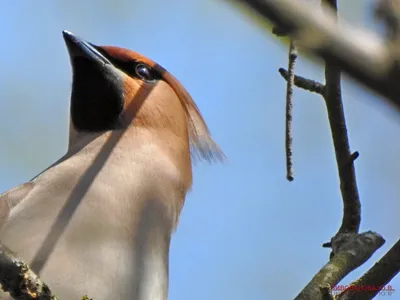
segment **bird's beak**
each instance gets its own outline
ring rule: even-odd
[[[71,31],[64,30],[63,35],[71,60],[75,58],[80,57],[88,59],[103,66],[112,65],[110,61],[96,49],[94,45],[86,41],[75,35]]]

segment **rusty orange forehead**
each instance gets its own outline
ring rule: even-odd
[[[109,56],[115,59],[123,62],[127,62],[132,61],[141,62],[146,64],[158,71],[162,74],[163,73],[167,71],[161,66],[150,59],[138,53],[131,50],[118,47],[114,46],[96,46],[106,52]]]

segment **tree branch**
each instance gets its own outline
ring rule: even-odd
[[[57,300],[58,298],[52,294],[51,290],[48,287],[23,261],[16,257],[12,251],[5,246],[0,244],[0,283],[4,292],[9,292],[12,297],[17,300]]]
[[[366,300],[371,299],[379,293],[381,289],[385,287],[387,292],[390,293],[390,287],[386,285],[400,272],[400,240],[398,240],[392,248],[369,270],[359,279],[350,284],[350,286],[360,288],[351,288],[347,289],[337,296],[337,300],[355,299]]]
[[[333,287],[352,271],[359,267],[371,257],[375,251],[381,247],[385,242],[382,236],[373,232],[369,231],[361,234],[349,233],[334,237],[331,242],[333,250],[335,254],[330,260],[313,278],[294,300],[313,300],[322,299],[321,288],[327,285]],[[326,292],[323,288],[322,292]]]
[[[325,94],[324,93],[325,88],[323,84],[313,80],[305,78],[305,77],[295,75],[294,78],[294,84],[299,88],[321,95]],[[279,71],[280,75],[287,81],[289,77],[288,75],[288,71],[280,67]]]
[[[331,12],[324,8],[316,9],[315,5],[307,1],[281,0],[229,0],[232,2],[245,5],[250,8],[257,14],[265,19],[273,22],[282,32],[286,32],[300,44],[303,49],[307,50],[316,56],[339,66],[345,72],[369,89],[371,89],[385,97],[400,111],[400,86],[397,81],[400,76],[400,68],[396,62],[398,58],[396,53],[392,53],[383,40],[371,33],[348,25],[337,25]]]
[[[384,244],[384,240],[379,234],[371,232],[357,234],[360,223],[360,203],[357,188],[353,162],[359,156],[358,152],[350,153],[340,88],[340,72],[345,72],[366,87],[387,98],[388,102],[400,112],[400,86],[397,81],[400,76],[400,0],[379,0],[377,17],[383,16],[389,28],[386,42],[371,33],[348,25],[336,24],[337,0],[322,0],[333,8],[334,12],[325,8],[315,9],[315,5],[306,1],[282,0],[229,0],[232,2],[246,5],[260,16],[275,23],[274,33],[283,36],[287,35],[304,49],[325,61],[326,87],[320,90],[326,102],[334,142],[344,207],[342,225],[338,232],[326,246],[333,248],[330,260],[314,277],[295,299],[334,299],[329,287],[335,286],[342,278],[368,260],[374,252]],[[353,283],[353,286],[365,287],[382,286],[388,283],[400,270],[400,239],[385,256],[361,278]],[[370,299],[378,293],[379,289],[367,292],[360,289],[349,289],[340,294],[338,299]],[[309,80],[295,76],[295,85],[316,92]],[[285,70],[280,69],[281,74],[288,82],[289,76]]]
[[[325,60],[325,77],[326,81],[324,97],[327,109],[329,122],[331,129],[337,164],[340,182],[340,187],[343,203],[343,213],[342,224],[337,234],[351,232],[358,232],[361,220],[361,207],[356,180],[354,165],[351,159],[351,155],[343,106],[341,91],[341,73],[339,68],[335,63],[330,60]],[[323,5],[325,3],[332,7],[333,11],[337,12],[337,0],[322,0]]]
[[[348,136],[341,92],[341,72],[339,67],[333,62],[327,59],[325,62],[325,86],[308,79],[302,78],[294,78],[298,85],[300,81],[303,86],[312,87],[317,86],[326,103],[327,110],[335,152],[336,159],[340,183],[340,187],[343,203],[343,216],[341,226],[337,234],[352,232],[357,233],[361,222],[361,205],[359,197],[354,166],[354,161],[358,156],[358,152],[351,154]],[[336,13],[337,9],[337,0],[322,0],[322,4],[328,4]],[[288,81],[290,72],[280,69],[281,75]]]
[[[348,274],[369,259],[376,250],[384,244],[384,240],[379,234],[370,232],[358,234],[361,218],[361,208],[355,174],[354,162],[359,156],[358,152],[351,153],[348,137],[341,93],[341,70],[334,56],[321,56],[325,61],[325,85],[316,82],[299,76],[290,76],[293,70],[279,69],[280,73],[288,83],[292,81],[297,86],[318,93],[323,96],[327,107],[328,116],[334,145],[343,202],[343,215],[342,224],[338,232],[326,246],[330,246],[332,251],[329,263],[325,265],[295,299],[335,299],[330,288],[334,286]],[[330,22],[334,24],[334,28],[339,28],[336,23],[337,11],[337,0],[322,0],[322,4],[326,4],[332,9]],[[273,30],[283,36],[291,32],[291,27],[278,24]],[[291,38],[308,36],[303,32],[299,34],[299,28],[292,32]],[[309,47],[313,50],[318,49],[315,44]],[[314,32],[308,31],[312,38],[315,31],[314,27]],[[244,1],[248,2],[269,2],[267,1]],[[325,44],[319,42],[318,47]]]

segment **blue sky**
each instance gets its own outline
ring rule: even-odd
[[[340,225],[342,208],[335,160],[325,106],[318,96],[298,90],[294,94],[293,144],[295,181],[286,182],[284,144],[285,84],[276,70],[287,65],[287,48],[250,19],[225,2],[216,0],[168,1],[159,0],[113,1],[31,1],[0,1],[0,35],[2,39],[0,50],[0,191],[4,191],[33,177],[65,153],[67,144],[69,95],[71,82],[71,70],[61,31],[67,29],[96,44],[116,45],[134,50],[160,63],[182,82],[198,105],[214,137],[228,157],[227,163],[215,165],[197,164],[194,171],[194,186],[187,199],[177,232],[173,236],[170,260],[170,300],[271,299],[289,299],[294,297],[328,259],[329,250],[319,247],[335,233]],[[360,152],[356,170],[363,211],[361,229],[377,231],[385,237],[387,243],[365,265],[348,276],[346,283],[358,277],[389,249],[399,237],[400,159],[399,117],[372,94],[345,77],[343,92],[351,148]],[[347,18],[371,27],[370,12],[360,1],[341,1]],[[297,73],[318,80],[323,80],[323,71],[318,62],[312,63],[303,58],[297,62]],[[390,284],[400,290],[400,278]]]

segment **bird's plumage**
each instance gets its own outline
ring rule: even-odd
[[[191,154],[205,160],[222,159],[223,155],[210,136],[208,129],[197,107],[186,90],[171,74],[154,62],[132,51],[116,47],[93,45],[66,31],[64,35],[70,56],[73,74],[69,144],[67,154],[32,180],[0,195],[0,240],[31,266],[61,299],[78,299],[86,294],[97,300],[109,299],[118,300],[166,300],[168,288],[168,255],[171,234],[175,228],[186,194],[192,183]]]

